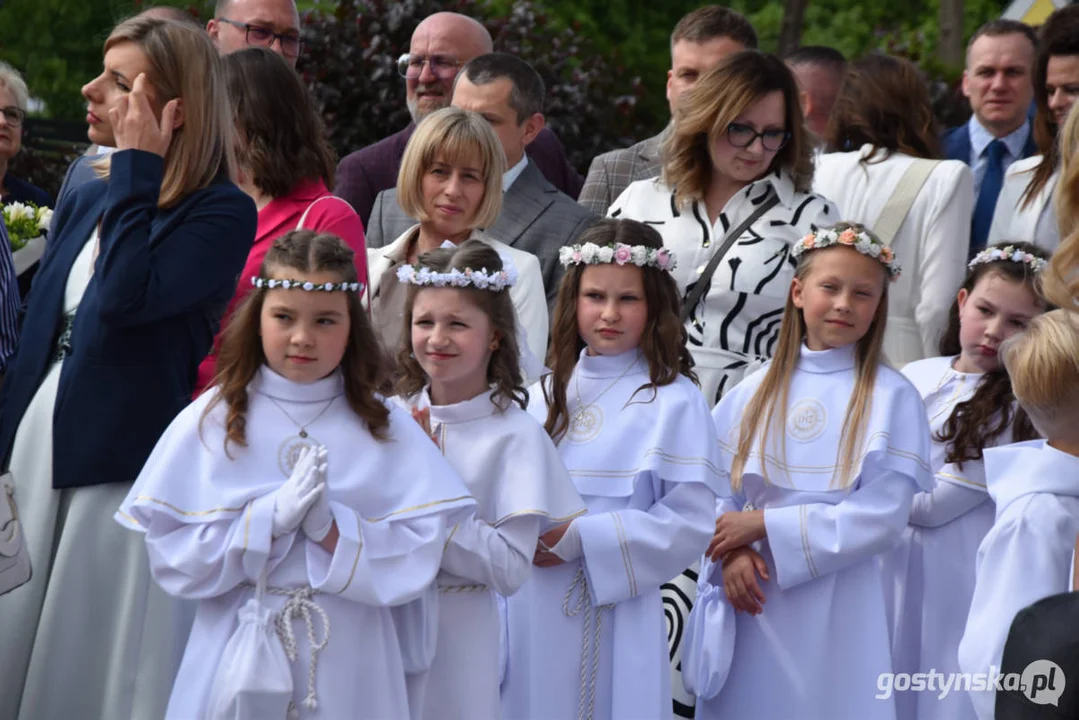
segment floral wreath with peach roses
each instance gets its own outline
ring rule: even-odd
[[[805,252],[837,245],[844,245],[878,261],[885,266],[891,281],[895,281],[901,274],[901,267],[895,258],[893,251],[878,238],[867,232],[847,228],[841,231],[833,229],[822,229],[806,235],[795,244],[791,251],[793,257],[798,258]]]

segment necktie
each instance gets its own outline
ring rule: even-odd
[[[1003,184],[1003,160],[1007,152],[1007,148],[1003,141],[995,138],[987,147],[988,162],[974,210],[971,235],[971,245],[970,250],[972,255],[986,246],[988,235],[992,221],[997,200]]]

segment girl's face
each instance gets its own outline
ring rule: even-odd
[[[474,303],[465,290],[454,288],[440,288],[428,287],[418,291],[414,299],[411,332],[412,352],[430,380],[431,402],[436,405],[455,404],[475,397],[488,390],[488,367],[492,353],[498,346],[499,339],[488,315]]]
[[[1026,283],[1013,281],[996,272],[989,271],[980,278],[969,293],[965,288],[960,290],[957,297],[959,312],[961,353],[955,364],[955,369],[961,372],[984,373],[998,370],[1003,366],[999,357],[999,347],[1005,339],[1025,329],[1032,318],[1044,312],[1045,308]]]
[[[260,332],[263,350],[269,367],[282,376],[299,383],[310,383],[330,375],[340,364],[349,340],[351,322],[346,294],[343,290],[330,292],[275,288],[267,291],[260,316]],[[342,278],[335,273],[320,272],[302,273],[290,268],[281,268],[270,272],[270,278],[298,280],[317,284],[342,282]]]
[[[815,351],[841,347],[857,342],[869,331],[882,297],[886,280],[886,270],[879,261],[848,247],[833,246],[813,252],[806,274],[793,280],[791,290],[792,304],[802,310],[806,327],[806,346]]]
[[[424,210],[429,218],[429,222],[437,236],[456,242],[465,239],[474,228],[473,219],[484,196],[485,178],[478,157],[469,158],[459,164],[449,164],[440,154],[424,174],[421,185]]]
[[[617,355],[638,347],[648,319],[648,310],[643,281],[643,269],[630,264],[620,265],[612,264],[587,265],[581,275],[577,299],[577,314],[578,332],[587,345],[589,355]]]
[[[786,130],[786,111],[783,93],[777,90],[767,94],[736,117],[728,127],[720,132],[718,138],[712,143],[711,152],[714,172],[729,182],[748,184],[763,176],[770,168],[778,151],[768,147],[776,147]],[[755,137],[746,147],[739,147],[731,141],[732,136],[740,144],[751,132],[764,133],[766,137]]]
[[[82,87],[82,94],[88,101],[88,136],[91,142],[107,147],[115,147],[116,143],[108,111],[118,106],[119,100],[130,92],[138,75],[144,73],[149,74],[150,65],[146,56],[138,46],[131,42],[120,42],[109,49],[104,56],[104,68],[102,74]],[[153,87],[147,83],[150,101],[155,113],[159,113]]]

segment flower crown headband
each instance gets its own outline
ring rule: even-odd
[[[283,289],[297,289],[309,292],[318,291],[332,292],[339,291],[362,292],[365,286],[361,282],[317,283],[306,281],[283,279],[275,279],[260,277],[252,277],[252,285],[257,288],[275,289],[279,287]]]
[[[891,281],[897,280],[901,273],[901,268],[895,258],[893,251],[879,240],[866,232],[848,228],[841,231],[830,229],[822,229],[814,233],[809,233],[798,241],[791,250],[791,255],[796,258],[800,257],[805,251],[820,249],[836,245],[842,245],[852,248],[862,254],[875,259],[885,266]]]
[[[398,282],[420,286],[449,287],[461,288],[470,286],[478,289],[499,292],[516,284],[518,272],[508,253],[497,251],[504,268],[498,271],[488,271],[485,267],[478,270],[467,268],[463,270],[453,269],[447,272],[437,272],[428,267],[405,264],[397,269]],[[456,249],[458,245],[446,239],[440,246],[441,249]]]
[[[585,243],[580,245],[563,246],[559,251],[559,261],[565,267],[582,264],[586,265],[614,263],[620,265],[630,264],[640,267],[652,267],[669,272],[676,268],[676,259],[674,253],[667,248],[653,248],[637,245],[629,245],[618,243],[602,246],[592,243]]]
[[[1010,245],[1002,247],[993,247],[985,248],[974,256],[968,263],[968,269],[973,270],[977,265],[1000,261],[1010,261],[1018,263],[1024,263],[1030,267],[1034,273],[1039,273],[1048,265],[1048,261]]]

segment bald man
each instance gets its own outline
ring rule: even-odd
[[[222,56],[251,46],[267,47],[284,58],[294,68],[301,49],[299,16],[294,0],[218,0],[215,7],[214,18],[207,22],[206,30]]]
[[[367,227],[376,197],[382,191],[395,187],[404,149],[418,122],[435,110],[449,106],[455,79],[460,68],[473,58],[490,53],[493,46],[490,34],[482,24],[471,18],[456,13],[439,12],[424,19],[413,32],[408,53],[399,60],[399,69],[406,82],[406,101],[412,121],[402,130],[343,158],[337,168],[335,194],[350,203]],[[584,180],[568,163],[563,146],[549,129],[544,128],[527,148],[527,155],[552,185],[575,200]]]

